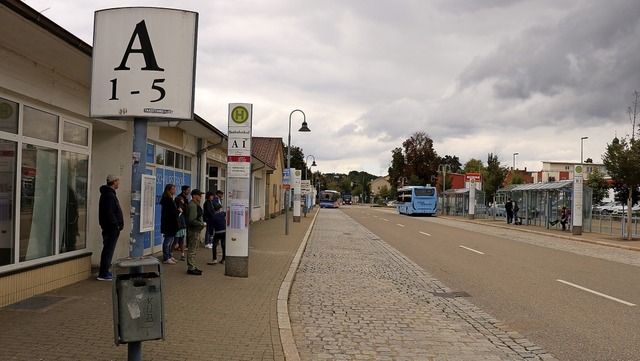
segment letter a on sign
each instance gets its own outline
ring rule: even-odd
[[[132,7],[100,10],[95,12],[90,116],[98,118],[127,119],[135,117],[158,119],[175,119],[192,120],[194,116],[194,87],[196,54],[198,13],[181,10],[161,8],[139,8]]]

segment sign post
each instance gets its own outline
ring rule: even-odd
[[[301,220],[301,170],[292,169],[294,176],[292,177],[293,181],[293,222],[300,222]]]
[[[251,180],[251,154],[252,132],[252,104],[242,103],[230,103],[229,108],[228,131],[229,136],[228,143],[227,186],[226,193],[227,199],[226,217],[227,215],[225,275],[235,277],[248,277],[249,235]]]
[[[572,235],[582,235],[582,225],[583,191],[583,170],[582,165],[574,165],[573,184],[573,205],[571,213],[572,227]]]
[[[133,120],[133,136],[130,215],[132,224],[130,238],[130,258],[142,257],[144,253],[144,233],[148,218],[141,223],[142,202],[151,191],[142,192],[143,176],[146,171],[146,153],[148,121],[173,119],[192,120],[194,116],[194,92],[198,13],[173,9],[128,7],[95,11],[92,66],[90,117],[123,120]],[[142,360],[142,346],[140,341],[128,343],[128,361]],[[133,267],[131,273],[142,273],[142,267]]]

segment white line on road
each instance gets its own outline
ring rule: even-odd
[[[565,284],[579,289],[599,296],[618,302],[624,304],[628,306],[636,306],[636,304],[631,303],[611,296],[592,290],[572,283],[559,279],[555,280],[557,281]]]
[[[383,218],[379,218],[381,219],[388,222],[388,219]]]
[[[401,224],[396,224],[401,227],[405,227],[405,226]]]
[[[473,252],[484,255],[484,253],[473,249],[471,248],[469,248],[461,245],[458,247],[460,247],[464,249],[466,249]]]
[[[431,234],[420,231],[419,233],[420,233],[427,236],[431,236]]]

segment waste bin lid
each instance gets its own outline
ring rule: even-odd
[[[160,265],[159,259],[155,257],[140,257],[138,258],[130,258],[120,259],[114,264],[119,268],[143,267],[146,266],[155,266]]]

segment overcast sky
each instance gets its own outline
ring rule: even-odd
[[[584,141],[584,157],[598,162],[613,137],[629,135],[632,127],[626,112],[633,99],[633,92],[640,89],[640,1],[636,0],[376,0],[347,0],[301,1],[286,0],[130,1],[28,0],[24,2],[91,45],[95,10],[126,6],[149,6],[191,10],[199,13],[195,112],[226,134],[228,103],[240,102],[253,103],[253,136],[282,137],[286,145],[290,112],[297,108],[304,111],[311,133],[298,133],[303,114],[297,112],[292,115],[292,145],[302,147],[305,155],[313,155],[321,173],[362,171],[385,176],[391,160],[391,151],[417,131],[424,131],[433,139],[437,155],[458,155],[462,164],[474,157],[486,163],[488,153],[497,154],[502,165],[511,166],[515,152],[517,169],[540,170],[543,161],[580,162],[581,137],[590,137]]]

